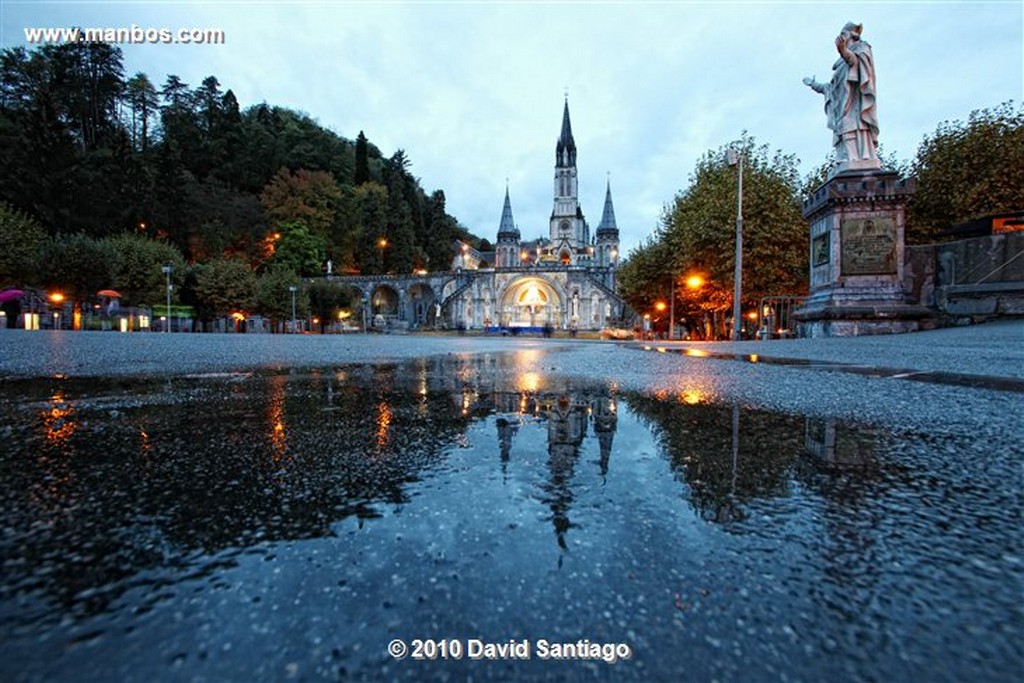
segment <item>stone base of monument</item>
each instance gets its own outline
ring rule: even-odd
[[[795,313],[800,335],[807,337],[889,334],[915,331],[929,325],[933,312],[911,300],[903,290],[905,208],[914,191],[913,180],[902,180],[897,173],[878,169],[854,169],[831,176],[804,204],[803,213],[810,223],[810,295]]]

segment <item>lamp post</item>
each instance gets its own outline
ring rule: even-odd
[[[386,272],[384,261],[384,251],[388,244],[388,240],[384,237],[380,237],[377,243],[380,251],[381,274]]]
[[[288,287],[291,294],[292,314],[292,334],[296,333],[296,295],[297,287],[293,285]]]
[[[742,276],[742,229],[743,221],[742,214],[743,192],[743,153],[731,148],[727,152],[727,160],[730,166],[738,165],[738,196],[735,247],[734,296],[733,307],[733,320],[732,341],[739,341],[742,323],[741,310]]]
[[[171,322],[171,301],[172,285],[170,281],[170,275],[173,269],[171,264],[169,263],[162,267],[162,271],[166,277],[166,324],[164,330],[165,333],[169,333]]]
[[[673,273],[670,282],[670,317],[668,335],[668,340],[673,342],[674,338],[675,316],[674,311],[675,307],[676,287],[676,281],[673,267]]]

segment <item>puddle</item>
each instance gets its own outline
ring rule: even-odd
[[[644,344],[632,346],[646,352],[671,353],[694,357],[800,367],[810,369],[849,373],[878,378],[898,379],[945,385],[1024,393],[1024,380],[1015,378],[939,371],[923,371],[908,369],[887,368],[865,365],[795,358],[774,357],[757,354],[741,354],[707,351],[702,349],[690,348],[667,347],[662,345]]]
[[[1021,554],[1018,452],[977,449],[969,442],[890,434],[855,425],[706,402],[699,394],[644,395],[522,371],[512,355],[486,354],[396,365],[350,366],[285,373],[198,376],[162,381],[48,379],[0,385],[0,557],[0,619],[6,639],[0,678],[14,680],[438,678],[756,680],[1001,679],[1021,670]],[[625,645],[629,657],[562,662],[540,659],[539,642]],[[458,641],[462,651],[434,661],[394,660],[386,651],[393,639]],[[469,640],[530,643],[530,659],[470,660]]]

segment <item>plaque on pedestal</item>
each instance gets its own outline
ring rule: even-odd
[[[901,333],[920,329],[921,321],[931,315],[929,310],[910,301],[903,291],[905,208],[914,191],[913,180],[901,180],[895,172],[881,170],[849,171],[832,176],[804,203],[803,214],[810,223],[810,295],[795,315],[799,323],[801,336],[811,337]]]

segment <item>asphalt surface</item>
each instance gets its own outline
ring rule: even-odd
[[[1021,501],[1024,448],[1024,321],[897,336],[714,344],[472,337],[146,334],[0,331],[0,442],[5,443],[0,512],[4,566],[0,606],[10,639],[0,675],[5,680],[791,680],[1011,680],[1020,667]],[[638,656],[626,664],[398,661],[389,647],[424,637],[540,638],[628,643]],[[502,388],[528,402],[528,396],[586,397],[596,416],[610,396],[620,396],[614,439],[584,438],[574,456],[563,450],[570,423],[499,413]],[[835,428],[837,449],[870,456],[852,470],[817,469],[803,454],[808,433]]]

